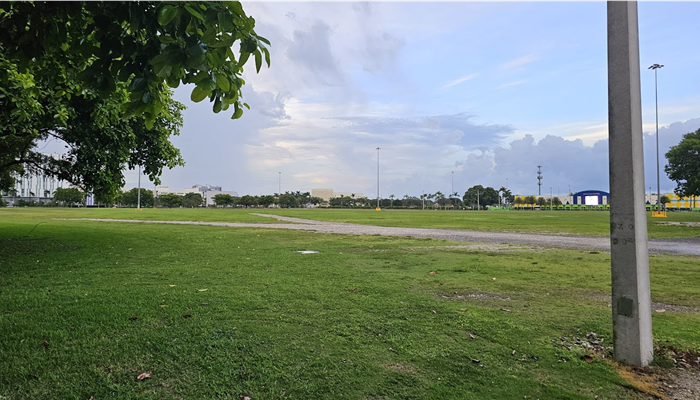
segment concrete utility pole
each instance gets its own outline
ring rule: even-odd
[[[636,366],[646,366],[653,358],[650,287],[647,239],[647,223],[644,202],[643,138],[642,134],[637,2],[607,1],[608,58],[609,144],[610,196],[612,200],[610,209],[613,333],[614,359]]]
[[[543,178],[541,172],[541,165],[538,165],[538,172],[537,176],[538,182],[538,196],[541,196],[541,192],[542,180]]]

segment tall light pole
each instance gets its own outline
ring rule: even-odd
[[[278,196],[281,196],[281,172],[278,172]]]
[[[550,211],[552,210],[553,204],[553,194],[552,187],[550,187]]]
[[[141,196],[141,167],[139,164],[138,173],[138,187],[137,206],[137,210],[141,210],[140,204]]]
[[[452,198],[455,192],[454,191],[454,171],[451,171],[451,191],[449,197]],[[453,209],[457,207],[455,207],[455,202],[453,200]]]
[[[376,147],[377,153],[377,209],[381,208],[380,207],[380,168],[380,147]]]
[[[654,70],[655,78],[655,92],[656,114],[656,155],[657,177],[657,212],[661,211],[660,210],[660,182],[659,149],[659,143],[658,120],[658,101],[657,78],[657,70],[665,66],[656,63],[647,68]]]

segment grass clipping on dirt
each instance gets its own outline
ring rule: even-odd
[[[176,226],[48,220],[26,237],[37,221],[8,217],[0,225],[0,397],[15,398],[279,398],[316,399],[335,398],[427,398],[454,399],[514,398],[643,398],[655,392],[635,389],[609,360],[611,335],[609,255],[598,252],[553,250],[503,246],[473,247],[435,240],[333,235],[258,229],[236,229],[206,226]],[[654,256],[650,258],[653,301],[686,307],[684,312],[653,313],[656,345],[697,350],[700,300],[697,257]],[[317,254],[299,254],[298,250],[316,250]]]

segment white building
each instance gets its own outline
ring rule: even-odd
[[[218,194],[228,194],[235,197],[238,197],[238,193],[234,191],[222,191],[221,186],[205,185],[195,184],[191,188],[179,189],[181,190],[172,189],[168,186],[156,186],[156,196],[164,194],[177,194],[183,196],[188,193],[199,193],[205,201],[207,207],[215,204],[213,200],[214,196]]]
[[[312,197],[318,197],[322,199],[326,202],[330,201],[331,198],[338,198],[342,196],[353,198],[358,199],[356,198],[361,198],[365,197],[363,193],[338,192],[334,192],[333,189],[312,189],[311,194]]]
[[[42,171],[34,171],[27,168],[24,175],[18,178],[14,188],[10,191],[1,193],[2,197],[10,204],[14,205],[16,201],[21,200],[43,202],[48,202],[52,200],[55,190],[59,188],[64,188],[73,187],[69,183],[59,180],[54,177],[45,175]],[[59,159],[63,156],[57,153],[43,155],[49,156],[55,159]]]

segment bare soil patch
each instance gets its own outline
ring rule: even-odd
[[[412,365],[400,364],[396,363],[398,364],[392,364],[384,365],[385,368],[389,370],[406,374],[414,374],[417,372],[415,367]]]
[[[695,222],[687,221],[683,222],[677,221],[659,221],[655,223],[664,225],[679,226],[686,226],[695,227],[700,226],[700,222]]]

